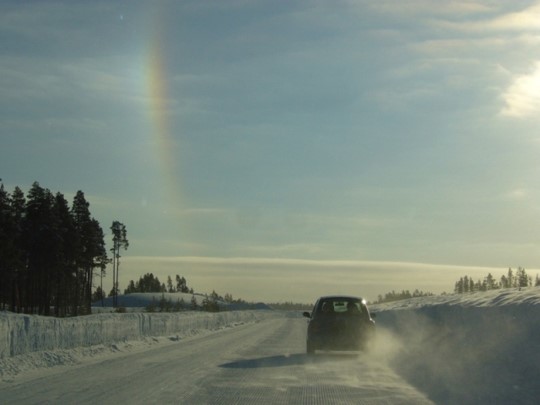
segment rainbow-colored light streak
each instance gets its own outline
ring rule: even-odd
[[[145,73],[149,103],[148,109],[150,114],[152,139],[156,145],[157,154],[163,177],[163,185],[166,194],[170,200],[168,206],[171,210],[181,208],[181,180],[178,174],[177,157],[174,152],[178,150],[178,146],[173,137],[171,121],[173,102],[168,91],[169,86],[166,59],[166,44],[156,22],[154,22],[154,28],[148,45],[146,69]]]

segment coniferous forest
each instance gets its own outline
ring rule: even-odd
[[[103,231],[98,221],[91,216],[89,205],[82,191],[78,191],[70,204],[60,192],[54,194],[48,189],[42,187],[36,181],[25,196],[22,190],[17,186],[11,194],[0,184],[0,309],[32,314],[62,316],[73,316],[91,313],[92,286],[94,277],[105,271],[108,260]]]

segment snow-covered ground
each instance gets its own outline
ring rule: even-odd
[[[361,360],[367,365],[384,364],[391,368],[405,381],[435,403],[448,404],[537,404],[540,393],[540,288],[533,287],[522,290],[511,289],[469,294],[425,297],[372,306],[378,326],[377,338],[371,354]],[[250,322],[265,322],[269,318],[298,316],[274,311],[231,311],[211,314],[199,312],[161,313],[103,313],[78,318],[58,319],[7,313],[0,313],[0,383],[10,384],[53,369],[60,364],[79,364],[110,359],[127,354],[133,354],[162,345],[170,345]],[[300,351],[281,366],[305,366],[312,372],[316,372],[313,366],[330,367],[336,359],[323,357],[314,364]],[[300,328],[291,347],[303,348],[303,321],[298,318]],[[372,377],[383,386],[387,386],[388,371]],[[251,366],[258,363],[248,359],[244,363]]]
[[[259,321],[276,315],[273,311],[253,310],[211,313],[195,311],[187,311],[175,313],[147,313],[139,312],[117,313],[102,313],[80,317],[60,319],[56,318],[0,312],[0,381],[10,381],[16,376],[40,369],[69,364],[77,364],[86,360],[153,347],[191,337],[204,335],[216,331],[246,323]]]
[[[437,403],[538,404],[540,396],[540,287],[531,287],[522,289],[507,289],[465,294],[417,298],[372,306],[371,311],[375,313],[379,329],[380,347],[387,351],[389,362],[409,383],[426,393]]]

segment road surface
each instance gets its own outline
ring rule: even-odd
[[[252,324],[243,325],[199,337],[183,340],[164,346],[124,356],[112,356],[100,361],[73,367],[63,367],[59,370],[0,385],[0,403],[5,404],[97,404],[150,404],[316,404],[422,404],[431,403],[425,396],[401,378],[385,363],[373,355],[346,353],[318,353],[314,356],[306,356],[305,351],[306,319],[284,316]]]

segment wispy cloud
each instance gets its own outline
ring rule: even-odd
[[[517,30],[521,31],[526,30],[531,30],[540,31],[540,5],[537,4],[520,11],[509,13],[482,24],[484,28],[489,28],[497,30]]]
[[[375,2],[367,1],[367,6],[375,10],[386,14],[411,15],[443,15],[447,16],[468,14],[467,15],[490,12],[494,9],[490,6],[480,2],[470,1],[460,1],[442,2],[435,0],[418,0],[403,2],[397,2],[393,0],[385,0]]]
[[[465,269],[476,271],[485,271],[491,267],[462,266],[414,262],[382,261],[356,260],[322,260],[300,259],[257,257],[212,257],[190,256],[133,256],[125,259],[131,260],[170,263],[204,264],[219,265],[252,266],[258,266],[263,265],[267,266],[288,267],[292,266],[297,267],[326,268],[330,267],[346,269],[347,268],[360,268],[365,269],[369,268],[378,270],[392,268],[406,270],[416,269],[425,270],[433,270],[442,272],[457,269],[461,271]]]
[[[483,35],[488,35],[492,32],[513,32],[536,31],[540,30],[540,5],[536,5],[517,11],[509,10],[501,5],[490,8],[478,9],[478,11],[484,11],[473,18],[471,18],[474,14],[467,13],[465,19],[457,18],[446,18],[449,16],[438,16],[444,18],[436,19],[431,23],[441,28],[451,29],[464,32],[474,32]],[[456,13],[455,17],[461,17],[460,13]],[[510,6],[518,7],[518,4]]]

